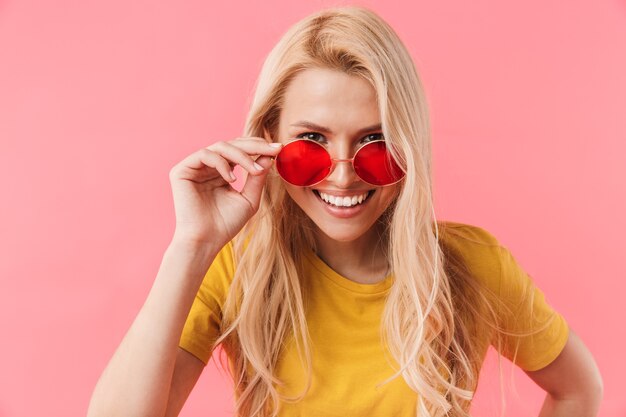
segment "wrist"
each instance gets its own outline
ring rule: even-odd
[[[177,225],[172,236],[172,242],[180,243],[185,245],[194,246],[205,247],[210,246],[215,246],[215,239],[207,238],[206,234],[200,234],[193,228],[185,227],[181,227]]]
[[[184,252],[188,254],[194,254],[197,256],[206,256],[212,258],[216,256],[221,249],[221,247],[213,242],[201,241],[190,238],[185,236],[179,235],[175,233],[169,244],[168,251]]]

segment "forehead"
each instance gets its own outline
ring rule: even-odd
[[[281,115],[281,126],[299,120],[307,120],[322,125],[341,129],[346,126],[353,128],[379,123],[380,119],[375,89],[362,77],[347,74],[335,70],[314,68],[302,71],[292,80],[286,90]]]

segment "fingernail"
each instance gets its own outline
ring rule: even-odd
[[[254,166],[257,170],[262,171],[263,169],[263,167],[257,163],[255,161]]]
[[[282,146],[282,143],[278,143],[275,142],[271,143],[268,145],[275,148],[278,148]]]
[[[234,180],[235,182],[236,178],[233,172],[231,170],[230,175],[230,177],[233,182]]]

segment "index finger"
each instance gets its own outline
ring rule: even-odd
[[[274,156],[278,154],[282,147],[282,143],[270,142],[263,138],[256,138],[252,137],[250,138],[239,138],[228,142],[229,144],[237,147],[250,155],[261,155]]]

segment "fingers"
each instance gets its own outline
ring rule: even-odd
[[[272,164],[271,158],[267,156],[261,156],[255,161],[264,168],[260,175],[252,176],[248,176],[244,185],[241,191],[242,196],[249,202],[254,212],[258,209],[264,182],[267,174]]]
[[[251,175],[256,176],[263,173],[264,167],[256,162],[254,156],[258,155],[272,157],[276,156],[280,151],[282,145],[275,143],[269,143],[263,138],[239,138],[228,142],[217,142],[190,155],[172,169],[171,174],[175,172],[178,176],[189,179],[198,179],[190,177],[202,177],[207,179],[213,175],[207,175],[206,167],[215,169],[224,180],[232,184],[236,179],[232,166],[239,165]]]
[[[239,165],[251,175],[260,175],[263,171],[263,167],[256,163],[253,156],[260,155],[264,155],[272,157],[278,154],[281,148],[270,146],[267,142],[261,143],[257,141],[236,141],[231,142],[217,142],[206,149],[218,154],[232,165]]]
[[[218,154],[207,149],[201,149],[188,156],[172,168],[169,175],[171,180],[181,179],[190,180],[196,182],[203,182],[211,179],[215,179],[221,177],[228,182],[234,181],[231,177],[231,167],[227,160],[218,155]]]
[[[250,155],[255,155],[253,156],[261,155],[276,156],[282,147],[281,143],[268,142],[267,140],[260,138],[253,138],[239,138],[226,142],[218,142],[208,147],[208,148],[212,148],[216,146],[220,146],[222,144],[227,144],[235,146],[241,149]]]

